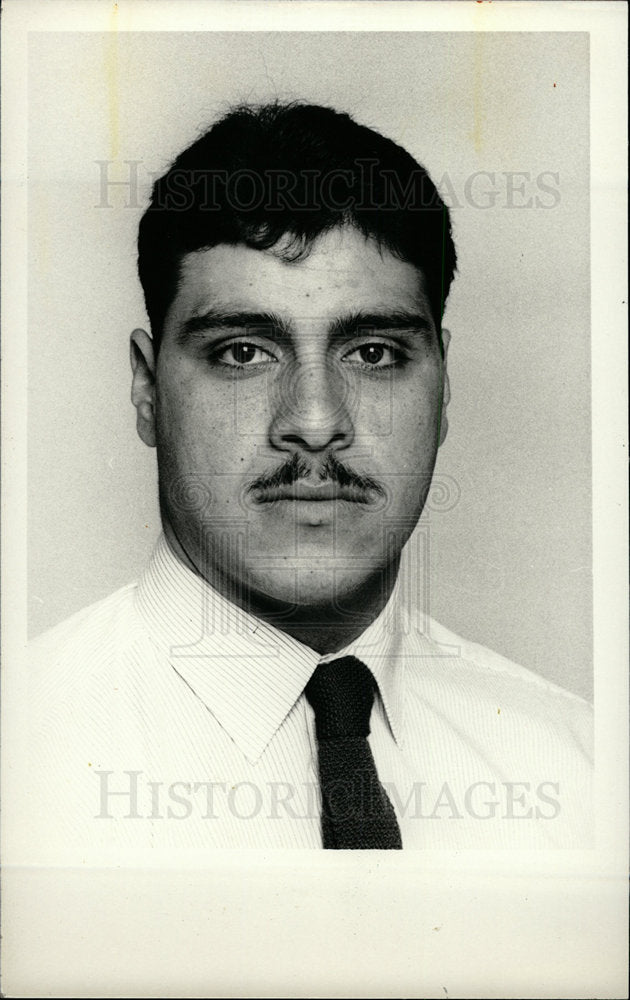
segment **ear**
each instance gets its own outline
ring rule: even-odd
[[[142,329],[138,328],[133,331],[130,338],[130,357],[132,372],[131,400],[137,412],[137,432],[144,443],[150,447],[155,447],[156,443],[155,416],[155,359],[153,343],[148,333]]]
[[[450,394],[450,386],[447,368],[447,358],[448,348],[451,338],[450,331],[442,327],[442,340],[444,352],[443,361],[443,392],[440,423],[439,445],[442,445],[446,437],[448,426],[448,422],[446,410],[451,397]]]

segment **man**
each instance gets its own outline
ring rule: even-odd
[[[46,839],[83,846],[384,848],[584,846],[588,843],[589,712],[583,701],[432,622],[404,597],[399,572],[403,549],[421,515],[446,429],[448,335],[441,322],[456,262],[448,212],[426,171],[401,147],[329,108],[297,104],[237,108],[191,145],[155,185],[152,200],[139,226],[139,267],[151,328],[131,333],[132,393],[139,436],[156,450],[163,535],[141,580],[70,619],[35,644],[33,762],[49,761],[44,780],[35,779],[31,793],[46,819]]]

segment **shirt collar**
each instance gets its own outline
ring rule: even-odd
[[[375,678],[395,740],[401,742],[403,718],[403,661],[400,645],[407,626],[397,584],[385,608],[363,634],[343,649],[323,657],[286,633],[236,607],[181,562],[162,534],[135,593],[135,604],[154,642],[165,650],[171,664],[252,763],[257,761],[302,693],[318,663],[351,654],[363,659]]]
[[[404,694],[404,674],[405,660],[403,647],[404,637],[409,631],[408,617],[402,599],[400,579],[397,581],[386,605],[378,616],[359,637],[343,649],[320,658],[319,662],[324,662],[348,655],[355,656],[366,664],[375,678],[388,722],[395,740],[401,747],[403,738]]]

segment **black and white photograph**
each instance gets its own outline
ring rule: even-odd
[[[156,2],[17,4],[5,6],[3,113],[4,597],[3,799],[5,996],[211,996],[617,997],[625,996],[627,835],[627,572],[627,486],[619,474],[626,439],[624,10],[619,3]]]

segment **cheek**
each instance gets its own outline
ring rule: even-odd
[[[439,393],[436,386],[423,385],[403,388],[393,397],[391,412],[391,429],[389,434],[379,438],[375,449],[380,473],[388,490],[390,499],[389,516],[417,520],[425,503],[438,451],[439,413]]]
[[[433,453],[437,440],[440,406],[440,396],[436,385],[399,383],[392,385],[387,395],[371,400],[371,405],[361,409],[361,430],[365,435],[376,437],[376,448],[391,469],[412,472],[419,461]]]
[[[269,427],[271,389],[264,378],[236,380],[210,380],[182,365],[158,383],[158,431],[164,440],[169,440],[171,447],[179,452],[189,451],[194,455],[203,455],[217,463],[219,467],[234,469],[237,463],[257,454],[257,449]]]
[[[158,436],[158,448],[161,441],[165,459],[181,464],[200,463],[205,466],[221,465],[224,459],[234,453],[236,431],[230,399],[220,398],[204,386],[190,379],[183,378],[178,381],[174,378],[166,385],[160,385],[157,398],[156,417]]]
[[[394,378],[387,378],[373,384],[359,385],[359,390],[355,392],[355,398],[349,401],[353,404],[350,408],[354,418],[355,430],[359,435],[375,439],[381,445],[390,443],[393,436],[398,419],[396,397],[396,386]]]

